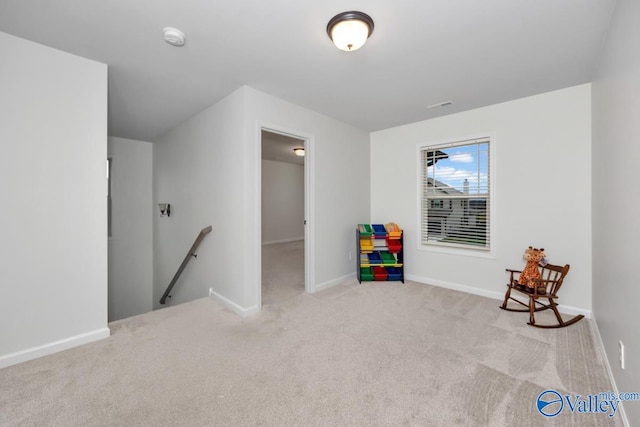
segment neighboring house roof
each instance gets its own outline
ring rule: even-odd
[[[432,178],[427,177],[427,187],[433,188],[437,191],[442,193],[446,195],[463,195],[464,193],[442,182]]]

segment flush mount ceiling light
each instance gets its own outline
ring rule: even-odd
[[[166,42],[174,46],[180,47],[185,44],[185,36],[183,32],[175,28],[169,27],[163,28],[164,39]]]
[[[298,156],[305,156],[305,149],[302,147],[297,147],[293,149],[294,154]]]
[[[371,17],[363,12],[355,11],[347,11],[339,14],[333,17],[329,22],[327,26],[327,32],[336,47],[344,51],[355,51],[364,45],[369,37],[372,33],[374,28],[374,23]]]

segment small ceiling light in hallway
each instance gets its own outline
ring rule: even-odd
[[[344,51],[355,51],[364,45],[369,37],[372,33],[374,28],[374,23],[371,17],[363,12],[355,11],[350,11],[341,13],[333,17],[329,22],[327,26],[327,33],[335,45],[340,49]]]
[[[300,156],[305,156],[305,149],[302,147],[297,147],[293,149],[295,155]]]

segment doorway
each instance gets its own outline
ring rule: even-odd
[[[298,133],[270,127],[261,127],[260,131],[261,145],[261,171],[260,175],[261,213],[260,253],[261,276],[260,291],[262,307],[284,302],[310,290],[310,273],[309,268],[311,253],[309,226],[310,200],[311,142],[312,138],[303,136]]]

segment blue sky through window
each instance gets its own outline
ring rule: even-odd
[[[469,145],[444,148],[438,148],[438,150],[446,154],[448,158],[441,158],[433,165],[427,168],[427,176],[451,187],[464,194],[468,185],[468,194],[486,195],[488,192],[489,178],[488,174],[489,160],[489,142],[482,142]]]

